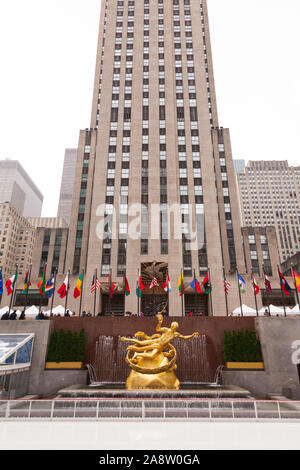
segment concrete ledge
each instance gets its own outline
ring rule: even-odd
[[[69,387],[74,384],[79,384],[83,386],[87,385],[88,374],[88,370],[78,370],[74,369],[68,370],[50,369],[48,370],[44,370],[41,376],[39,386],[39,395],[46,398],[55,395],[60,389],[64,388]]]

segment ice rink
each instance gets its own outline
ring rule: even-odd
[[[40,449],[47,450],[112,450],[116,449],[123,450],[173,450],[180,449],[184,450],[245,449],[284,449],[289,450],[300,449],[300,422],[199,422],[186,422],[182,421],[170,422],[151,422],[131,421],[113,422],[95,421],[31,422],[8,422],[2,421],[0,427],[0,449],[36,450]]]

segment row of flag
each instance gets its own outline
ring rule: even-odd
[[[278,273],[281,287],[284,294],[288,295],[292,293],[292,289],[283,275],[278,268]],[[262,277],[266,290],[267,294],[272,294],[272,290],[271,283],[269,278],[263,268]],[[292,276],[295,288],[298,294],[300,292],[300,277],[292,267]],[[242,276],[237,272],[237,275],[239,284],[239,288],[241,293],[246,293],[246,282]],[[256,296],[260,292],[260,288],[252,272],[251,273],[251,280],[254,290]],[[224,279],[224,286],[225,292],[228,296],[230,284]]]
[[[52,274],[47,282],[44,269],[40,280],[38,286],[41,295],[46,295],[50,298],[54,294],[55,288],[55,274]],[[199,294],[203,293],[208,294],[212,291],[212,286],[209,277],[209,271],[202,282],[202,287],[198,279],[194,276],[189,286]],[[68,273],[64,281],[58,290],[59,297],[63,299],[67,294],[70,288],[69,280],[70,274]],[[83,277],[84,273],[82,271],[76,282],[73,295],[75,299],[81,297],[83,282]],[[292,289],[283,275],[278,269],[279,278],[282,290],[286,296],[292,293]],[[18,276],[17,269],[15,273],[11,278],[6,281],[5,285],[8,295],[12,295]],[[92,295],[101,288],[101,284],[95,273],[92,280],[90,291]],[[271,282],[263,269],[262,277],[266,290],[267,294],[272,294]],[[140,275],[139,276],[136,287],[136,295],[141,298],[145,286]],[[241,293],[246,293],[246,280],[237,272],[239,287]],[[292,267],[292,272],[295,288],[300,294],[300,277]],[[30,278],[30,272],[28,271],[24,281],[23,294],[27,294],[31,285]],[[167,293],[171,293],[171,280],[167,271],[165,282],[161,285]],[[183,296],[185,292],[183,276],[181,272],[178,282],[178,287],[179,295]],[[123,277],[123,292],[125,296],[130,295],[130,289],[127,277]],[[252,272],[251,273],[251,280],[256,296],[260,292],[260,288]],[[109,274],[108,283],[110,297],[112,297],[116,286],[112,283],[111,273]],[[224,276],[223,281],[225,294],[229,296],[229,291],[231,286]],[[150,290],[159,284],[154,270],[154,274],[149,286]],[[3,295],[3,282],[2,271],[0,268],[0,295]]]

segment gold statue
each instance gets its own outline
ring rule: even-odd
[[[158,319],[158,324],[156,328],[157,333],[149,337],[144,332],[140,332],[135,333],[134,338],[128,338],[122,337],[120,341],[127,341],[135,344],[127,346],[127,352],[126,361],[132,370],[126,382],[126,387],[128,390],[145,389],[172,389],[179,390],[180,383],[174,372],[177,368],[176,362],[177,356],[176,349],[172,346],[171,341],[175,338],[189,339],[199,335],[198,331],[189,336],[184,336],[176,331],[179,326],[177,322],[172,322],[170,328],[162,327],[163,317],[161,313],[156,315]],[[142,341],[136,338],[144,338]]]

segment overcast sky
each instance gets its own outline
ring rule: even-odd
[[[0,0],[0,158],[18,159],[44,194],[43,216],[56,216],[65,147],[77,147],[79,129],[89,127],[100,8],[100,0]],[[300,0],[208,0],[219,118],[220,125],[230,128],[234,158],[254,159],[287,159],[293,165],[300,164],[298,144],[300,96],[300,65],[299,56],[300,34]]]

